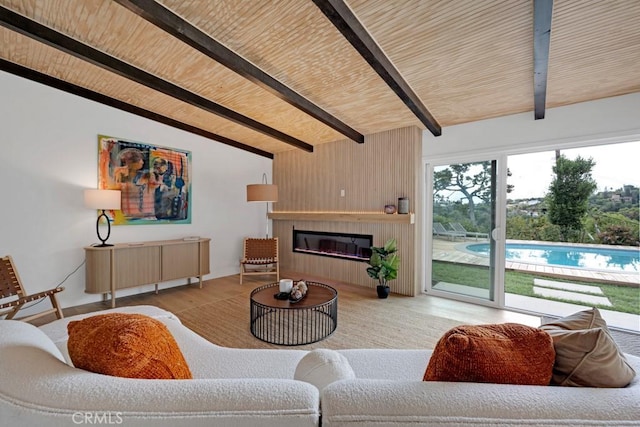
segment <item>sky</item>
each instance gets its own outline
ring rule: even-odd
[[[560,153],[573,160],[578,156],[587,159],[591,157],[595,162],[595,166],[592,171],[592,175],[598,186],[597,191],[604,191],[605,187],[610,190],[620,188],[626,184],[634,185],[640,188],[640,141],[633,142],[562,150]],[[553,177],[552,167],[555,161],[555,150],[537,153],[512,156],[508,156],[508,166],[513,175],[508,178],[508,184],[514,185],[514,191],[507,196],[511,199],[519,199],[541,197],[546,193]]]

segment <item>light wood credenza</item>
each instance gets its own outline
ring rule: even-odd
[[[116,244],[108,247],[99,247],[89,246],[84,248],[86,260],[86,279],[85,292],[95,294],[103,294],[106,301],[106,294],[111,292],[111,306],[115,307],[116,290],[151,284],[155,284],[157,293],[159,282],[188,278],[190,284],[192,277],[197,277],[202,289],[202,277],[210,272],[209,251],[210,238],[199,238],[140,242]]]

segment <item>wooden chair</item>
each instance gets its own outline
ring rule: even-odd
[[[8,310],[0,311],[0,317],[6,315],[5,320],[13,319],[21,308],[28,307],[27,303],[40,300],[49,297],[53,308],[31,315],[19,318],[14,320],[30,321],[54,312],[59,320],[64,317],[60,306],[56,297],[57,293],[64,290],[64,287],[59,287],[34,294],[28,295],[25,291],[11,256],[6,256],[0,259],[0,310],[9,308]]]
[[[245,238],[243,246],[243,257],[240,261],[240,284],[243,284],[243,275],[259,275],[276,274],[276,281],[279,281],[278,246],[278,238]]]

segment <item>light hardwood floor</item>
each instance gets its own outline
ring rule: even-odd
[[[319,281],[335,287],[338,292],[338,329],[330,338],[306,348],[316,348],[325,346],[329,348],[368,347],[432,348],[439,336],[454,325],[514,322],[535,326],[540,324],[540,318],[519,313],[424,295],[408,297],[393,294],[387,299],[378,299],[374,289],[305,276],[304,279]],[[205,281],[202,290],[195,284],[163,289],[157,295],[153,292],[118,298],[116,306],[154,305],[174,313],[190,328],[216,344],[232,347],[263,348],[283,348],[261,342],[249,333],[249,295],[254,288],[274,281],[270,276],[255,276],[246,278],[243,285],[239,285],[239,274]],[[65,308],[63,313],[67,316],[110,309],[110,301]],[[284,272],[282,277],[303,278],[301,274]],[[38,324],[44,324],[55,319],[46,317],[38,320]]]

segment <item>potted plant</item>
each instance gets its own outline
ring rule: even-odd
[[[396,279],[400,261],[397,252],[397,243],[395,237],[387,241],[382,248],[373,246],[370,248],[372,252],[368,263],[370,267],[367,268],[367,272],[370,277],[378,280],[377,292],[379,298],[387,298],[390,289],[386,281]]]

